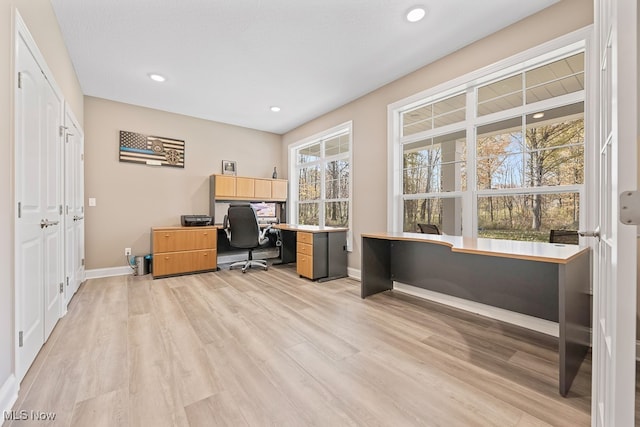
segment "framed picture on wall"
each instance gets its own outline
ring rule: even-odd
[[[222,163],[222,174],[227,175],[236,175],[237,165],[236,166],[236,161],[223,160]]]

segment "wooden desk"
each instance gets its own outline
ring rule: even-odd
[[[559,392],[565,397],[589,348],[590,306],[590,249],[585,247],[534,242],[511,241],[453,236],[382,232],[384,233],[362,234],[362,266],[361,297],[365,298],[376,293],[392,289],[394,281],[556,322],[559,324]]]
[[[324,281],[347,276],[346,232],[348,228],[282,224],[277,224],[272,227],[281,231],[281,263],[296,262],[298,275],[314,280]]]

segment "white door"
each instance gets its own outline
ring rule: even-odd
[[[60,316],[61,308],[60,286],[63,280],[61,211],[62,207],[61,148],[60,128],[62,116],[62,98],[46,79],[28,45],[23,38],[19,37],[16,55],[16,63],[18,74],[15,96],[15,194],[17,203],[15,257],[16,325],[18,332],[18,347],[16,353],[16,374],[21,380],[41,347],[48,337]]]
[[[41,161],[44,180],[42,184],[44,191],[44,222],[42,227],[44,243],[44,303],[44,320],[45,324],[44,337],[45,342],[60,317],[62,308],[64,247],[64,235],[62,223],[63,216],[62,159],[62,142],[61,133],[63,100],[46,80],[44,86],[44,118],[41,137],[44,144],[44,157]]]
[[[65,225],[65,308],[84,279],[84,208],[83,204],[84,192],[84,165],[83,134],[72,113],[68,108],[65,114]]]
[[[595,0],[596,32],[599,67],[599,142],[600,186],[599,195],[600,205],[599,220],[600,236],[596,257],[596,275],[594,282],[592,426],[634,426],[636,311],[636,233],[636,226],[621,224],[620,219],[620,193],[636,188],[637,159],[636,154],[637,135],[636,16],[636,0]]]
[[[44,81],[39,67],[23,40],[20,38],[17,50],[17,66],[19,73],[19,86],[15,93],[16,124],[15,133],[16,142],[15,147],[17,216],[16,221],[16,268],[15,274],[16,292],[16,320],[18,331],[17,374],[19,380],[23,377],[44,342],[44,268],[44,240],[40,222],[44,217],[44,198],[42,160],[45,156],[45,148],[40,137],[43,112],[41,94]]]

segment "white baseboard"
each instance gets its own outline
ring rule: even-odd
[[[131,275],[134,271],[128,266],[124,266],[120,267],[117,267],[85,270],[85,279],[90,279],[107,277],[127,275]]]
[[[499,308],[455,297],[408,285],[397,282],[394,282],[393,289],[408,294],[474,313],[497,320],[517,325],[529,329],[549,335],[559,337],[559,327],[558,323],[522,314]]]
[[[349,277],[359,281],[361,281],[361,271],[360,269],[350,268],[351,267],[347,268],[348,276]]]
[[[12,408],[18,397],[19,385],[16,379],[15,375],[11,374],[7,379],[0,389],[0,410],[2,410],[3,417],[0,421],[0,426],[5,413],[11,411]]]

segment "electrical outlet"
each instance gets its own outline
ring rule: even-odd
[[[125,248],[125,256],[130,256],[131,254],[131,248]]]

